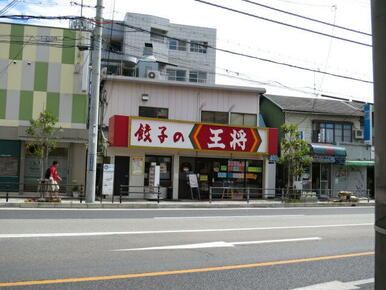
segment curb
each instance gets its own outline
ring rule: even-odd
[[[129,209],[149,209],[168,208],[172,209],[177,208],[247,208],[287,208],[310,207],[374,207],[376,203],[298,203],[277,203],[255,204],[251,203],[233,204],[231,203],[227,204],[221,203],[219,204],[214,202],[210,204],[208,203],[159,203],[161,204],[153,203],[144,204],[126,203],[121,204],[117,203],[113,204],[109,203],[102,204],[98,203],[89,204],[91,203],[42,203],[38,202],[32,203],[15,203],[9,202],[7,203],[0,203],[0,208],[55,208],[62,209],[66,208],[83,209],[120,209],[124,208]]]

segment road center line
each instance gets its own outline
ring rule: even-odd
[[[374,255],[374,252],[363,252],[359,253],[355,253],[330,256],[326,256],[310,258],[305,258],[289,260],[275,261],[258,263],[252,264],[234,265],[214,267],[177,270],[158,272],[154,272],[133,274],[129,274],[105,276],[73,278],[50,280],[27,281],[13,282],[0,282],[0,287],[41,285],[48,284],[73,283],[78,282],[86,282],[107,280],[124,279],[144,277],[152,277],[157,276],[172,275],[204,272],[228,270],[251,268],[280,265],[299,263],[339,259],[371,255]]]
[[[70,233],[42,233],[20,234],[0,234],[0,239],[13,238],[30,238],[71,237],[94,236],[124,235],[158,234],[181,233],[211,232],[220,232],[243,231],[273,230],[294,229],[324,228],[346,227],[367,226],[373,226],[373,223],[359,223],[357,224],[344,224],[322,225],[314,225],[294,226],[290,226],[282,227],[284,226],[274,227],[263,227],[241,228],[215,229],[197,229],[175,230],[165,230],[143,231],[131,231],[109,232],[92,232]]]

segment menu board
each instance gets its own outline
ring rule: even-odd
[[[103,167],[103,174],[102,193],[104,195],[113,195],[113,191],[114,173],[114,164],[104,164]]]
[[[189,184],[191,188],[198,188],[198,184],[197,175],[195,174],[190,174],[188,175],[189,179]]]
[[[132,174],[143,174],[144,172],[144,157],[132,157],[131,160],[132,170]]]

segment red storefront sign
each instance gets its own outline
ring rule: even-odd
[[[237,127],[203,124],[195,124],[191,138],[196,149],[201,150],[231,151],[244,152],[257,152],[257,150],[262,141],[257,129],[253,128]]]
[[[110,118],[109,129],[109,141],[111,146],[151,148],[192,150],[199,151],[223,151],[228,152],[263,153],[273,155],[277,154],[278,130],[273,128],[243,127],[238,127],[223,125],[167,120],[136,117],[118,116],[117,115]]]

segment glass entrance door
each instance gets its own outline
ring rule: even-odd
[[[329,163],[313,163],[312,166],[312,190],[317,192],[318,195],[329,195],[331,187],[331,164]]]
[[[320,172],[320,189],[321,195],[329,195],[330,190],[331,186],[331,178],[330,180],[331,173],[330,175],[331,169],[331,164],[327,163],[321,163],[320,166],[321,167]]]

